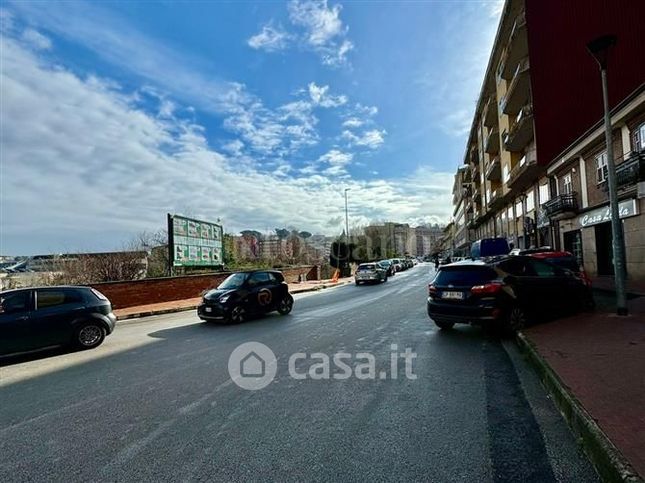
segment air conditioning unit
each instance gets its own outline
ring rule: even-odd
[[[645,198],[645,181],[640,181],[642,182],[638,182],[637,187],[637,197],[640,199]]]

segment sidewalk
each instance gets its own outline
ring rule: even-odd
[[[131,307],[120,309],[115,309],[114,312],[119,321],[136,318],[144,317],[154,315],[158,315],[196,309],[201,300],[201,296],[189,299],[179,300]],[[307,281],[289,284],[289,293],[294,294],[315,291],[337,286],[341,286],[353,282],[353,278],[349,277],[340,279],[335,283],[330,280]]]
[[[615,292],[614,277],[610,276],[604,276],[600,277],[596,277],[592,278],[592,286],[595,290],[599,290],[611,292]],[[645,280],[628,280],[626,282],[626,292],[629,294],[637,294],[645,297]]]
[[[641,481],[645,474],[645,295],[628,301],[630,316],[624,318],[606,313],[582,314],[529,328],[518,336],[518,340],[574,432],[580,437],[585,450],[605,481]]]

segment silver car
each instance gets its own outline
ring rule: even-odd
[[[360,264],[355,274],[355,284],[359,285],[364,282],[384,282],[388,280],[387,271],[384,267],[377,263],[364,263]]]

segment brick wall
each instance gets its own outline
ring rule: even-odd
[[[218,273],[159,278],[119,282],[109,282],[93,284],[91,285],[105,295],[111,301],[113,308],[118,309],[136,306],[199,297],[204,291],[217,287],[231,272],[220,272]],[[308,277],[317,272],[317,266],[303,266],[281,270],[288,283],[296,282],[300,278],[313,279]]]

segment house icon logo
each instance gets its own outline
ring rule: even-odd
[[[246,355],[240,362],[240,373],[242,377],[262,377],[265,375],[266,365],[265,361],[253,351]]]
[[[235,348],[229,357],[228,364],[229,374],[233,382],[243,389],[252,390],[257,390],[266,387],[275,377],[277,370],[277,360],[272,350],[264,344],[257,342],[248,342],[240,345]]]

